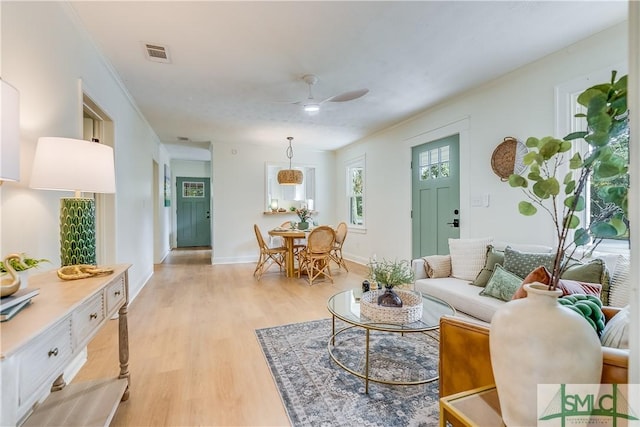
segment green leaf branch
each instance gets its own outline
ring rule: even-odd
[[[526,199],[518,203],[518,211],[525,216],[537,215],[539,208],[549,215],[555,228],[558,245],[549,288],[555,289],[561,276],[578,247],[592,244],[588,252],[592,252],[604,239],[624,236],[628,229],[628,179],[620,179],[628,174],[628,150],[625,154],[616,148],[624,137],[628,140],[627,75],[615,81],[616,71],[612,71],[611,82],[591,87],[580,94],[576,101],[588,111],[575,115],[586,120],[587,130],[571,133],[561,139],[548,136],[540,139],[533,137],[527,138],[526,145],[530,151],[524,156],[525,174],[514,174],[509,177],[510,186],[521,189]],[[598,196],[606,203],[587,226],[581,226],[580,213],[586,210],[585,192],[592,178],[604,183],[598,190]],[[585,153],[576,152],[568,159],[576,140],[585,140],[588,147]],[[568,169],[561,181],[557,177]],[[574,236],[570,240],[571,230]]]

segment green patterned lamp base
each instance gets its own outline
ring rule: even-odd
[[[96,249],[95,204],[93,199],[83,198],[61,198],[60,222],[61,266],[81,264],[96,264]]]

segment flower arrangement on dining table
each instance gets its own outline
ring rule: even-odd
[[[300,220],[300,222],[308,223],[311,217],[311,211],[307,208],[299,208],[301,209],[296,209],[296,213],[298,216]]]

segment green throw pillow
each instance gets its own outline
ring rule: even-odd
[[[522,283],[523,279],[504,269],[500,264],[496,264],[492,275],[484,289],[480,293],[480,295],[493,297],[505,301],[510,301],[516,291]]]
[[[535,269],[541,266],[546,267],[548,271],[553,271],[553,266],[555,258],[555,253],[543,253],[521,252],[507,246],[505,249],[505,255],[503,267],[510,272],[522,278],[524,278]]]
[[[492,275],[496,264],[503,264],[504,260],[504,252],[496,250],[492,245],[487,245],[487,253],[485,265],[482,269],[478,274],[475,279],[471,284],[476,286],[485,287]]]
[[[573,263],[565,270],[561,276],[562,279],[566,279],[589,283],[598,283],[602,284],[601,299],[604,305],[608,305],[609,287],[609,274],[604,261],[598,258],[595,258],[586,263],[581,263],[579,260]]]

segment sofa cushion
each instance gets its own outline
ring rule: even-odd
[[[484,266],[486,255],[486,247],[492,242],[492,238],[470,239],[448,239],[452,270],[451,276],[463,280],[473,281]]]
[[[423,257],[424,262],[425,272],[428,278],[440,278],[449,277],[451,274],[451,259],[450,255],[433,255],[429,256]]]
[[[539,266],[544,266],[550,271],[552,270],[555,258],[555,253],[549,253],[527,252],[519,251],[509,246],[505,247],[505,257],[503,267],[508,271],[520,277],[521,279],[525,277]]]
[[[604,305],[608,305],[609,289],[609,275],[604,261],[598,257],[585,263],[578,261],[570,263],[567,269],[561,274],[561,278],[590,283],[600,283],[602,286],[601,298]]]
[[[496,264],[503,264],[504,260],[504,251],[500,251],[495,249],[493,245],[488,245],[487,248],[485,264],[472,283],[473,285],[483,287],[487,284],[492,275]]]
[[[483,296],[487,296],[499,299],[503,301],[507,301],[511,300],[513,295],[520,286],[522,282],[522,278],[519,277],[503,268],[500,264],[496,264],[492,275],[487,284],[479,294]]]
[[[630,284],[630,258],[622,257],[622,255],[616,264],[615,270],[611,276],[608,299],[608,305],[616,307],[623,307],[629,304],[630,290],[629,292]]]
[[[629,347],[629,325],[630,321],[629,306],[626,306],[612,318],[607,322],[601,336],[601,342],[603,346],[610,347],[628,349]]]
[[[495,312],[504,302],[494,298],[479,296],[480,289],[462,280],[449,277],[451,278],[427,279],[417,280],[414,285],[415,290],[438,298],[446,302],[452,306],[458,311],[485,322],[490,322],[492,317]]]
[[[602,286],[598,283],[590,283],[582,282],[566,279],[560,279],[557,288],[563,291],[563,296],[574,294],[585,294],[600,297]],[[513,295],[513,299],[523,298],[527,296],[524,285],[537,282],[547,286],[551,281],[551,274],[544,266],[540,266],[533,271],[523,280],[521,285]]]

